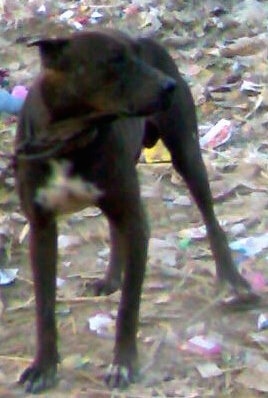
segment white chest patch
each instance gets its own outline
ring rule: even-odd
[[[103,193],[93,184],[87,182],[78,176],[73,176],[70,174],[71,164],[66,161],[51,161],[50,165],[51,167],[51,175],[46,184],[38,189],[36,194],[35,201],[43,207],[58,214],[70,213],[81,210],[86,207],[96,205],[98,199]]]

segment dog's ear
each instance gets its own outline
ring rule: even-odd
[[[59,62],[61,58],[62,53],[65,47],[67,47],[70,41],[70,39],[66,38],[46,38],[42,39],[37,39],[27,43],[28,46],[38,46],[39,48],[42,65],[45,67],[55,68],[55,67],[59,66]]]

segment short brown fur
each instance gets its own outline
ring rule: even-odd
[[[52,169],[51,159],[59,165],[68,164],[67,177],[79,179],[84,190],[94,186],[102,193],[94,199],[108,219],[111,237],[111,254],[106,276],[94,285],[95,294],[108,294],[121,287],[122,292],[118,313],[113,361],[106,376],[106,382],[111,387],[122,387],[134,380],[137,373],[137,334],[140,298],[146,262],[149,233],[146,219],[140,197],[140,192],[135,165],[143,146],[152,146],[160,138],[171,153],[173,166],[183,177],[202,214],[206,226],[219,280],[228,282],[236,289],[242,288],[249,289],[247,282],[240,276],[232,260],[226,237],[215,216],[205,167],[200,152],[194,103],[189,89],[171,58],[162,46],[149,39],[132,38],[121,32],[110,30],[96,30],[75,34],[67,38],[39,40],[33,44],[39,46],[42,64],[42,70],[30,90],[19,119],[16,141],[16,179],[22,207],[30,223],[30,256],[34,280],[37,311],[37,348],[34,362],[22,375],[20,381],[25,384],[28,392],[35,393],[55,385],[58,359],[55,313],[56,291],[57,229],[56,218],[57,212],[47,206],[45,201],[37,200],[37,193],[46,186],[51,177]]]

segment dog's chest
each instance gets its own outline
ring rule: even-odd
[[[35,197],[35,202],[42,206],[44,208],[58,214],[71,213],[92,205],[96,205],[98,200],[102,193],[96,185],[86,181],[81,177],[77,175],[73,175],[71,172],[71,163],[64,161],[51,161],[50,166],[51,172],[44,185],[43,185],[37,189]]]

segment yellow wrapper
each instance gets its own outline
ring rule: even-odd
[[[165,146],[164,146],[160,140],[159,140],[154,147],[153,147],[149,149],[145,148],[144,151],[144,155],[146,163],[169,162],[172,160],[169,153]]]

